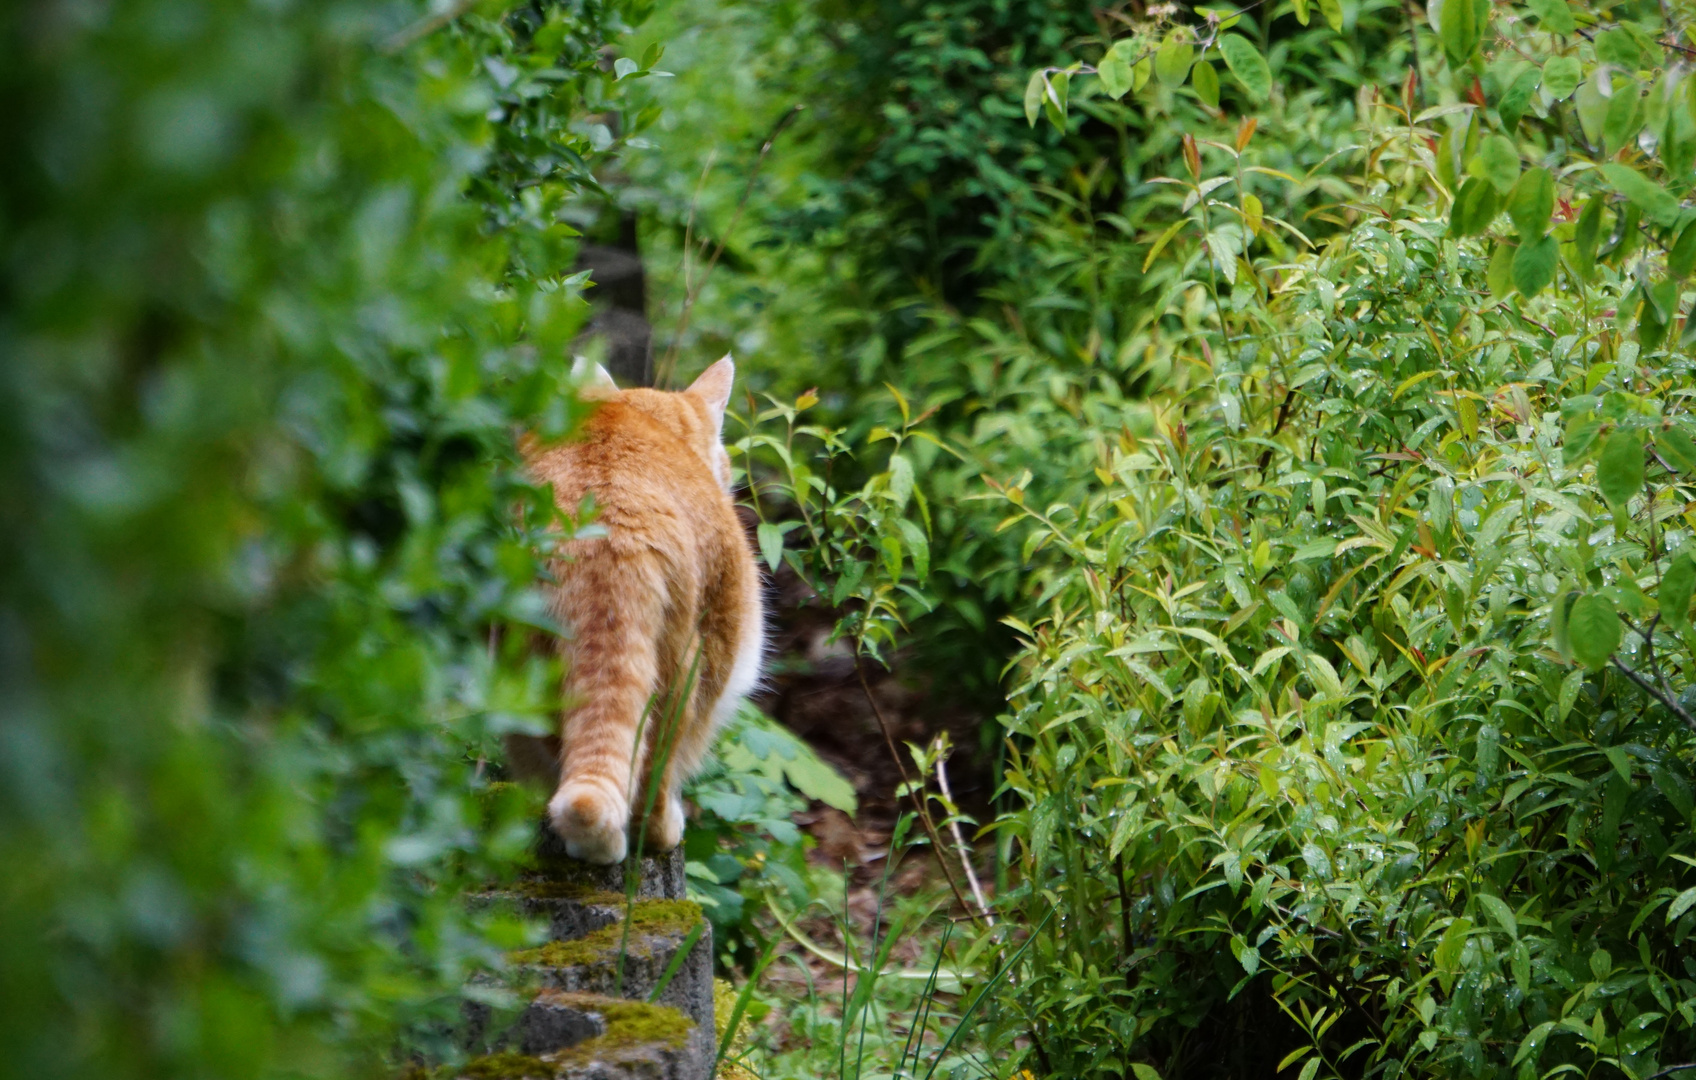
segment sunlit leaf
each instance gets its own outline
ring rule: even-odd
[[[1194,47],[1189,43],[1187,30],[1177,29],[1168,34],[1154,55],[1154,74],[1164,86],[1173,87],[1181,86],[1188,77],[1190,68],[1194,58]]]
[[[1220,84],[1217,73],[1212,63],[1202,60],[1192,67],[1190,75],[1191,84],[1199,99],[1210,108],[1217,109],[1219,105]]]

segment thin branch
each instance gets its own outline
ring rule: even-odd
[[[1673,698],[1650,682],[1647,678],[1627,665],[1616,656],[1612,658],[1613,664],[1641,689],[1669,710],[1692,730],[1696,732],[1696,719]]]
[[[971,861],[971,852],[962,835],[956,816],[951,814],[947,823],[955,841],[963,869],[979,909],[988,925],[993,927],[995,922]],[[944,757],[939,756],[937,760],[937,775],[940,789],[950,808],[955,805],[946,774]]]
[[[913,784],[893,740],[889,726],[865,676],[861,659],[855,655],[855,671],[865,697],[873,712],[890,754],[898,769],[916,812],[930,839],[939,865],[957,901],[964,910],[971,914],[974,922],[982,922],[977,913],[967,902],[946,860],[942,843],[917,785]]]

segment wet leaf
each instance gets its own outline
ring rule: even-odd
[[[1612,601],[1598,594],[1586,594],[1573,602],[1566,621],[1567,635],[1574,658],[1590,670],[1596,671],[1605,666],[1620,644],[1622,633],[1620,620]]]
[[[1597,464],[1597,484],[1605,500],[1617,510],[1621,510],[1642,488],[1644,480],[1644,455],[1640,432],[1622,429],[1616,431],[1607,438]]]
[[[1523,173],[1507,196],[1506,210],[1523,240],[1542,235],[1548,225],[1554,208],[1555,188],[1553,177],[1547,168],[1535,167]]]

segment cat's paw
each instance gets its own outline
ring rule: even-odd
[[[649,852],[658,853],[669,851],[677,846],[682,840],[685,824],[684,808],[680,796],[673,794],[664,800],[663,806],[649,818],[645,832],[645,847]]]
[[[549,803],[548,810],[552,827],[565,843],[567,853],[572,857],[589,863],[612,864],[625,860],[628,845],[627,828],[629,808],[604,788],[581,782],[567,782],[560,787]]]

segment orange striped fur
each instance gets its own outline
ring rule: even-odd
[[[567,666],[559,786],[548,807],[551,822],[573,857],[603,864],[624,860],[630,822],[648,803],[646,787],[654,763],[664,757],[646,828],[645,851],[664,851],[680,843],[684,820],[679,784],[701,766],[716,730],[757,682],[764,639],[759,570],[729,494],[730,464],[721,442],[721,425],[735,375],[729,356],[709,367],[686,391],[674,393],[645,389],[619,391],[602,369],[587,396],[602,399],[577,439],[559,445],[524,444],[526,461],[537,481],[551,484],[558,505],[571,512],[592,492],[606,536],[569,541],[556,570],[552,604],[568,635],[560,640]]]

